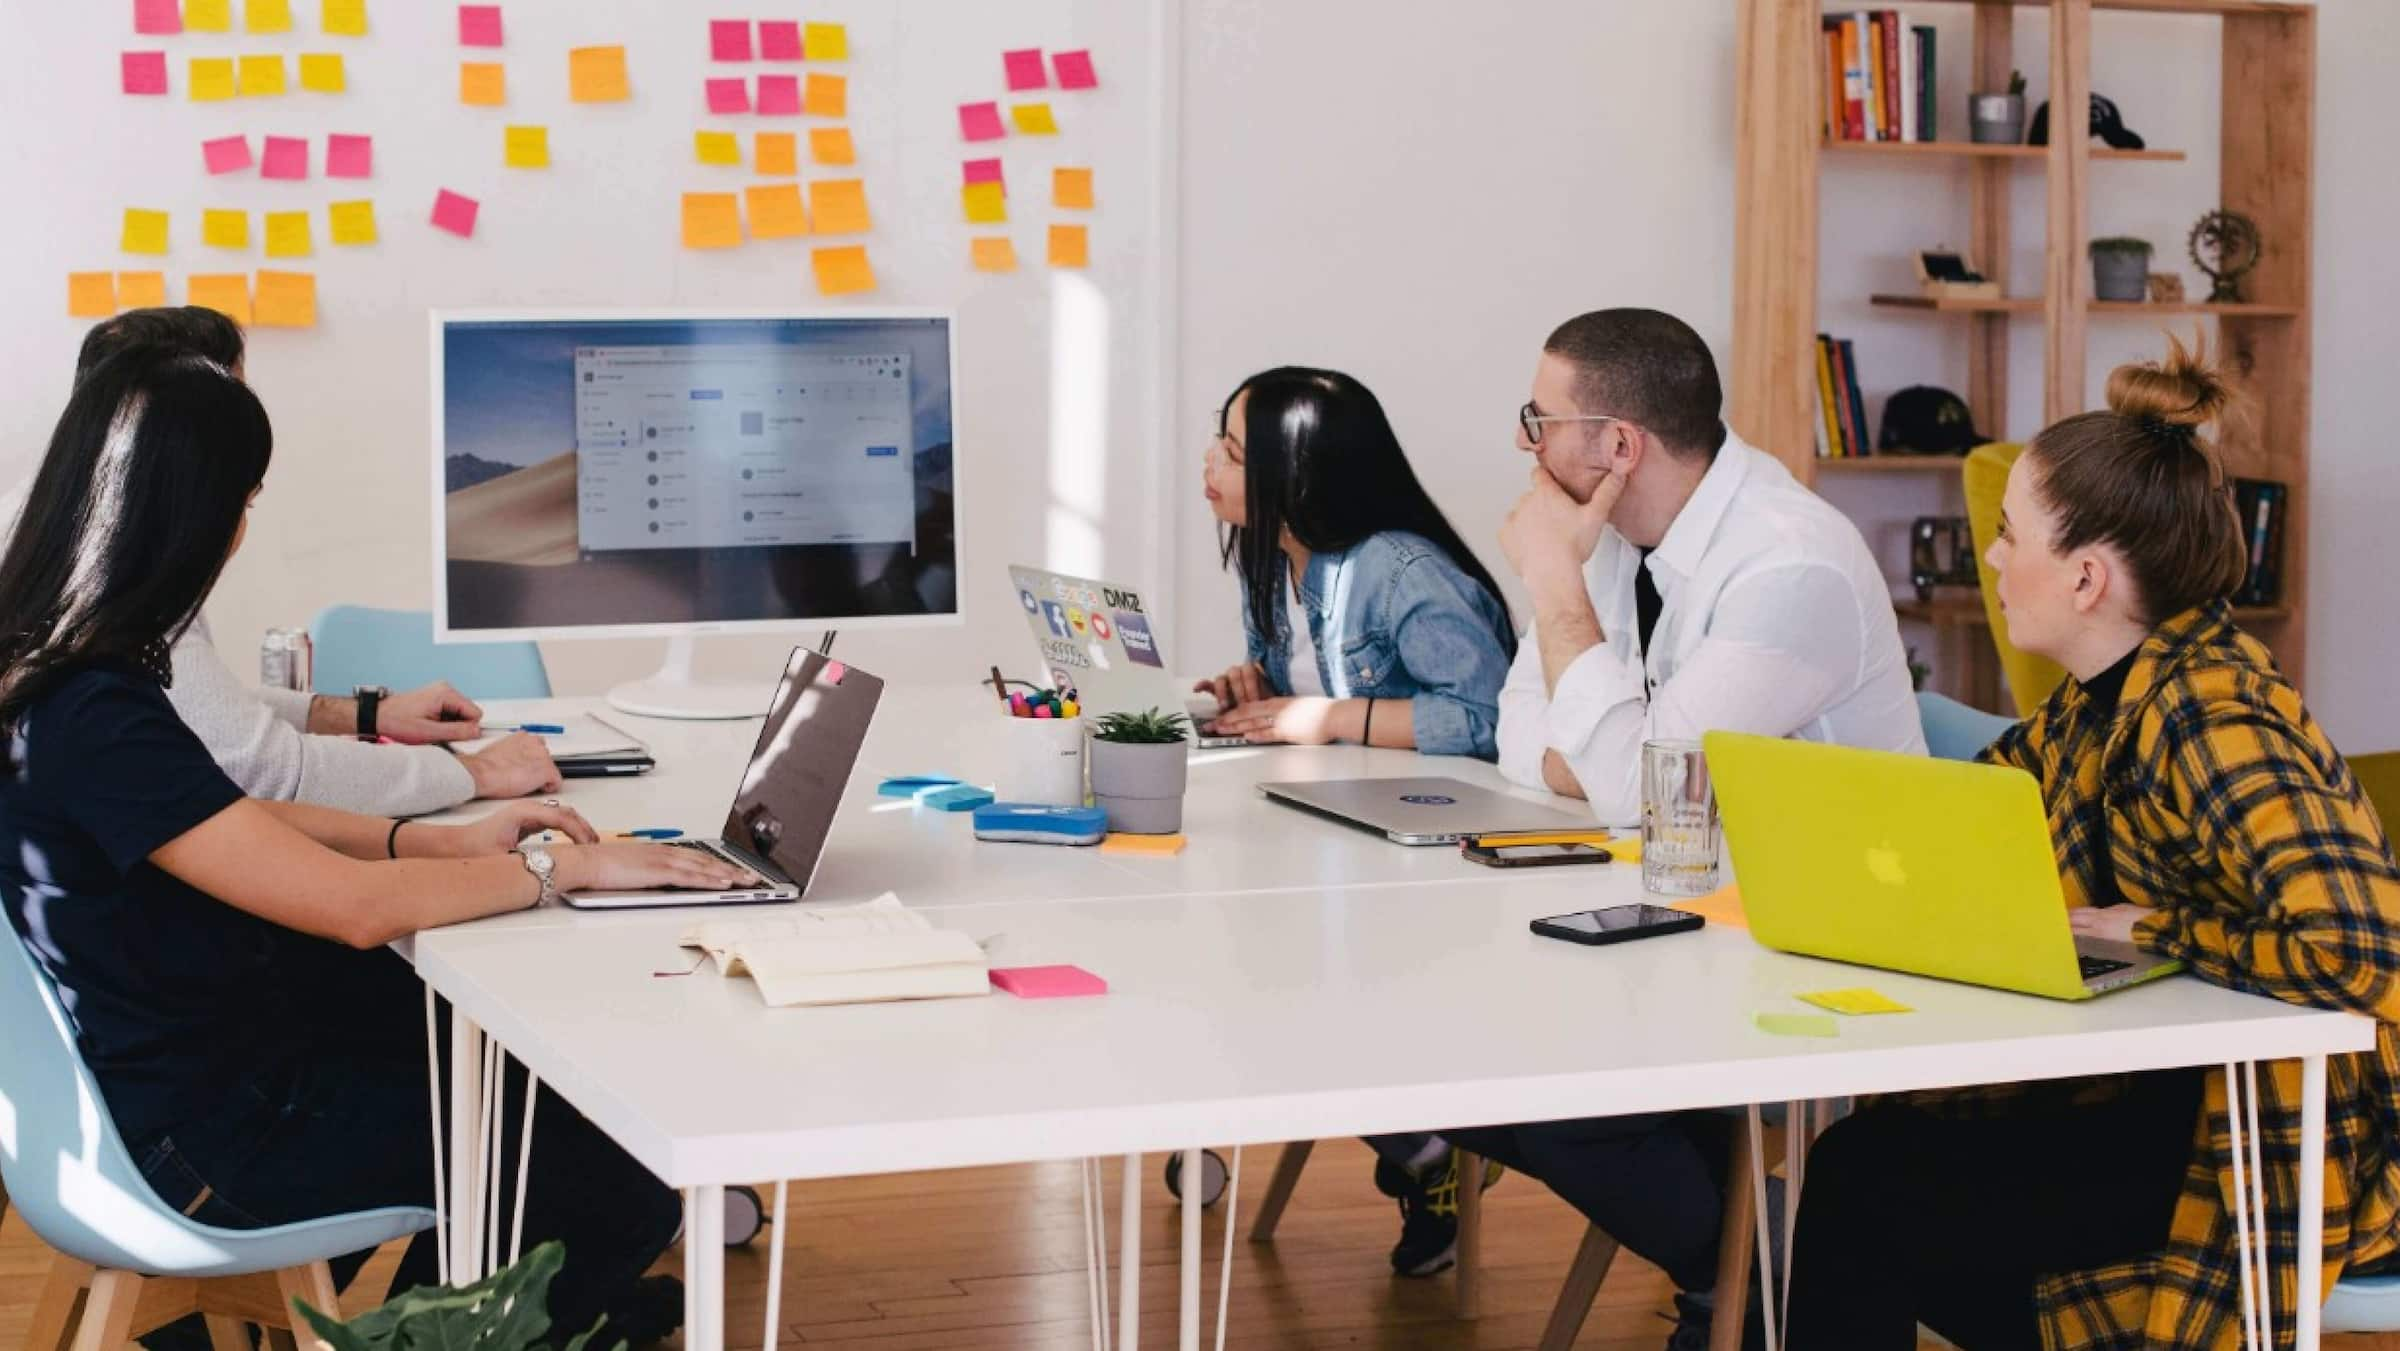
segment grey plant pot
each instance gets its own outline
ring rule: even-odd
[[[2148,295],[2147,283],[2151,254],[2147,252],[2102,251],[2092,254],[2095,298],[2102,301],[2144,302]]]
[[[1094,739],[1090,746],[1090,773],[1094,802],[1106,812],[1110,829],[1131,834],[1174,834],[1181,829],[1189,759],[1189,743],[1127,744]]]
[[[1971,140],[1976,143],[1993,144],[2019,144],[2023,142],[2026,118],[2024,95],[1976,93],[1969,96],[1969,116]]]

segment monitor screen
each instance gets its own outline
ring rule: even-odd
[[[687,630],[954,620],[958,612],[958,554],[953,445],[951,324],[947,316],[908,314],[758,317],[633,315],[590,317],[435,316],[436,576],[438,625],[447,636],[573,636]]]

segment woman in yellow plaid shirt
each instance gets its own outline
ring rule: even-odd
[[[2075,929],[2181,959],[2209,982],[2300,1004],[2360,1011],[2381,1021],[2376,1052],[2331,1059],[2328,1078],[2324,1281],[2391,1261],[2400,1231],[2400,878],[2384,830],[2353,777],[2262,645],[2231,624],[2226,601],[2245,576],[2246,554],[2221,461],[2201,432],[2225,410],[2230,391],[2200,349],[2174,344],[2166,362],[2119,368],[2109,382],[2109,410],[2068,418],[2041,433],[2010,472],[2001,537],[1988,553],[2015,644],[2063,664],[2072,679],[1984,754],[2040,780]],[[2180,1070],[1879,1102],[1831,1129],[1813,1150],[1798,1220],[1789,1324],[1794,1351],[1914,1348],[1920,1320],[1964,1348],[2228,1348],[2239,1344],[2242,1324],[2233,1163],[2221,1070]],[[2291,1345],[2296,1284],[2300,1076],[2297,1064],[2262,1065],[2257,1087],[2278,1346]]]

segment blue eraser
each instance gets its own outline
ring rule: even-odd
[[[953,784],[922,789],[915,794],[915,801],[920,805],[948,812],[960,812],[969,811],[992,802],[994,797],[991,791],[968,784]]]
[[[962,782],[955,777],[943,775],[904,775],[885,778],[878,786],[878,795],[884,797],[902,798],[911,797],[926,789],[950,786]]]
[[[1016,803],[994,803],[976,808],[973,819],[974,833],[979,840],[1082,846],[1098,844],[1107,834],[1106,812],[1098,807],[1041,805]]]

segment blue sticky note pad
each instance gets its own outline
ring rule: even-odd
[[[948,812],[966,812],[990,803],[995,799],[991,791],[968,784],[953,784],[948,786],[926,788],[915,794],[915,801],[920,805]]]
[[[972,822],[978,840],[1079,846],[1098,844],[1108,832],[1105,810],[1094,807],[1004,803],[994,803],[976,808]]]
[[[955,785],[962,781],[954,777],[943,775],[905,775],[889,777],[881,781],[878,788],[878,796],[900,798],[913,797],[924,790]]]

